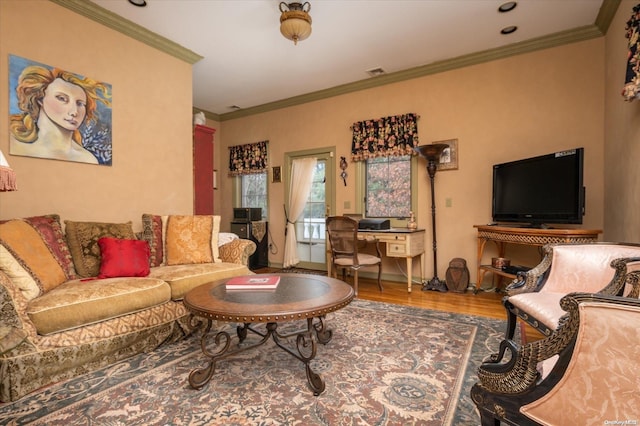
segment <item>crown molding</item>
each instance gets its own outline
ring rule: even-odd
[[[52,2],[75,12],[92,20],[126,35],[188,63],[193,65],[204,57],[174,42],[142,27],[89,1],[83,0],[49,0]]]
[[[390,84],[509,57],[600,37],[605,35],[622,0],[604,0],[594,24],[492,49],[487,50],[375,77],[264,104],[223,114],[217,114],[194,107],[193,112],[204,112],[207,118],[220,122],[267,112]],[[203,57],[167,39],[86,0],[49,0],[55,3],[138,40],[193,65]]]
[[[400,71],[350,83],[277,101],[219,115],[219,121],[225,121],[324,99],[349,93],[377,87],[478,64],[567,44],[591,39],[603,36],[601,30],[595,25],[590,25],[497,48],[487,50]]]
[[[367,89],[469,66],[522,54],[605,36],[622,0],[604,0],[594,24],[541,37],[497,48],[462,56],[417,67],[338,86],[249,108],[218,115],[218,121],[225,121],[315,101]]]
[[[597,17],[595,22],[595,26],[599,28],[603,35],[606,35],[610,25],[619,7],[621,0],[604,0]]]

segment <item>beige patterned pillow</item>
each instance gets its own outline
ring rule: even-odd
[[[18,287],[27,300],[31,300],[42,293],[56,287],[67,280],[67,274],[36,229],[24,220],[16,219],[0,224],[0,269],[7,274]]]
[[[213,220],[213,216],[195,215],[185,216],[173,215],[168,217],[166,228],[166,257],[167,265],[209,263],[213,262],[212,242]]]
[[[211,235],[211,243],[213,262],[222,262],[220,258],[219,249],[219,245],[220,223],[221,217],[217,215],[212,217],[213,221],[213,227]]]
[[[84,222],[67,221],[65,230],[67,241],[78,276],[85,278],[98,276],[100,270],[101,260],[100,248],[98,242],[101,237],[111,237],[121,239],[137,239],[132,228],[132,222],[120,223]]]
[[[166,264],[166,257],[164,251],[164,237],[166,233],[166,222],[167,216],[154,215],[150,214],[142,214],[142,239],[148,241],[150,248],[150,266],[153,267],[161,266]]]

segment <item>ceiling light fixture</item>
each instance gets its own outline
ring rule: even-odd
[[[143,7],[147,6],[146,0],[128,0],[130,4],[131,4],[138,7]]]
[[[517,4],[517,2],[515,1],[508,1],[510,2],[503,3],[503,4],[499,6],[498,11],[502,13],[505,13],[511,11],[516,8]]]
[[[309,37],[312,31],[311,26],[312,20],[308,12],[310,11],[310,3],[308,2],[303,3],[295,2],[289,3],[281,2],[279,8],[282,13],[280,19],[280,30],[283,36],[288,39],[293,41],[296,46],[297,42],[305,39]]]
[[[507,27],[506,27],[501,30],[501,34],[506,35],[510,34],[515,32],[518,28],[517,26],[509,26]]]

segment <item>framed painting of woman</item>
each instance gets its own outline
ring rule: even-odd
[[[15,155],[105,165],[112,165],[112,142],[111,85],[58,68],[49,66],[10,54],[9,69],[10,117],[10,137],[9,154]]]

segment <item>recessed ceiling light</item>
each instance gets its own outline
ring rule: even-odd
[[[376,67],[378,68],[373,68],[365,71],[369,74],[369,75],[373,77],[381,75],[384,75],[386,72],[380,67]]]
[[[147,5],[146,0],[128,0],[130,4],[140,7],[144,7]]]
[[[498,11],[502,13],[505,13],[513,10],[517,6],[517,2],[515,1],[508,1],[510,2],[503,3],[503,4],[499,6]]]
[[[501,31],[500,30],[501,34],[506,35],[514,33],[518,28],[517,26],[510,26],[503,28]]]

